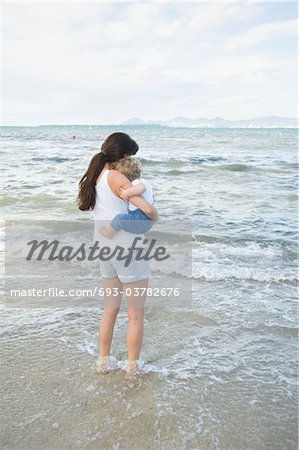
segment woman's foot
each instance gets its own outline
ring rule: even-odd
[[[100,356],[97,365],[97,369],[96,369],[98,373],[103,374],[109,373],[111,369],[110,368],[110,356]]]
[[[125,377],[126,380],[133,381],[137,380],[140,376],[141,374],[140,370],[138,366],[138,362],[136,360],[134,361],[128,361],[127,364],[126,372]]]

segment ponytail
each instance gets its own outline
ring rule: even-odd
[[[91,160],[88,168],[79,183],[79,191],[77,200],[79,209],[82,211],[86,211],[93,210],[95,205],[95,195],[96,193],[95,188],[96,182],[99,176],[103,169],[105,164],[110,158],[102,152],[100,152],[94,156]]]

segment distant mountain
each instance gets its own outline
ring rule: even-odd
[[[142,119],[136,118],[135,117],[130,119],[129,119],[122,123],[122,125],[145,125],[146,123],[147,122]]]
[[[138,118],[132,118],[121,123],[121,125],[159,125],[173,127],[202,128],[298,128],[299,120],[295,118],[272,116],[266,117],[258,117],[251,119],[233,120],[229,120],[219,117],[212,119],[201,118],[197,119],[189,119],[185,117],[176,117],[163,121],[148,121]]]

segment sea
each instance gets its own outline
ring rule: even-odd
[[[297,129],[267,128],[172,128],[164,126],[67,126],[2,127],[3,190],[1,231],[3,239],[2,256],[3,271],[18,284],[18,263],[5,255],[5,234],[22,239],[31,229],[28,224],[55,234],[60,223],[64,223],[64,235],[73,234],[77,224],[87,232],[92,221],[91,212],[80,212],[76,203],[78,184],[90,161],[108,135],[116,131],[127,132],[139,145],[138,158],[143,168],[143,177],[153,184],[155,203],[169,248],[177,253],[175,261],[162,267],[153,265],[150,286],[158,283],[181,289],[179,297],[172,291],[166,298],[161,295],[146,300],[144,337],[141,355],[142,375],[136,382],[125,381],[127,315],[125,297],[116,322],[112,350],[114,370],[103,376],[95,371],[98,349],[98,327],[102,312],[102,301],[96,294],[90,302],[78,294],[75,304],[53,297],[51,304],[41,306],[24,295],[13,301],[9,296],[3,299],[1,311],[2,449],[20,449],[203,450],[288,450],[297,449],[298,393],[298,289],[298,237],[297,233],[298,191]],[[101,285],[100,271],[94,271],[88,280],[91,285]],[[71,276],[53,264],[52,273],[70,280]],[[38,277],[46,284],[47,277],[32,270],[29,278],[33,284]]]

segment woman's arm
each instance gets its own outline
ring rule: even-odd
[[[139,183],[134,185],[130,188],[126,189],[121,189],[121,198],[126,201],[128,201],[130,197],[135,196],[139,196],[143,194],[146,190],[146,186],[142,183]]]
[[[121,198],[121,190],[131,189],[133,186],[127,178],[117,170],[110,170],[108,177],[108,182],[109,186],[113,192],[117,197]],[[154,220],[158,220],[158,214],[156,208],[145,200],[143,197],[134,195],[134,196],[130,197],[130,202],[143,211],[150,219]]]

